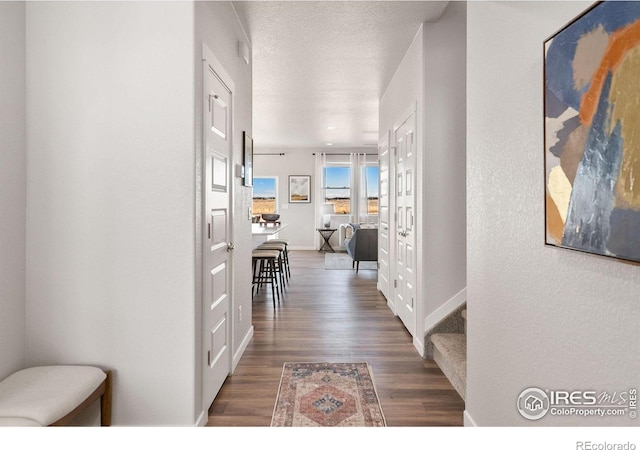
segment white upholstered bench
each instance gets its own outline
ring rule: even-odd
[[[0,426],[57,426],[70,425],[73,419],[99,398],[101,405],[101,426],[111,426],[111,372],[92,366],[61,366],[43,366],[27,368],[14,373],[0,382]]]

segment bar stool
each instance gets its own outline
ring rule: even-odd
[[[276,275],[277,267],[276,269],[277,260],[280,254],[278,250],[257,249],[252,252],[253,275],[252,288],[252,296],[258,293],[261,286],[265,284],[271,284],[272,297],[274,309],[276,305],[276,295],[279,303],[280,299],[280,288]],[[255,294],[253,294],[253,288],[256,288]]]
[[[257,250],[275,250],[279,252],[276,268],[280,279],[281,287],[282,285],[284,288],[285,282],[288,282],[288,277],[285,264],[285,253],[286,247],[284,244],[274,243],[268,241],[258,246]]]
[[[269,240],[265,243],[275,243],[284,244],[285,246],[284,257],[285,267],[287,271],[287,278],[290,279],[291,275],[290,273],[289,254],[288,250],[289,240],[285,239],[271,239],[273,240]]]

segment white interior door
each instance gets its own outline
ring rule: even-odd
[[[232,248],[231,240],[232,231],[231,185],[233,114],[233,84],[213,55],[204,51],[204,120],[205,140],[203,188],[204,192],[203,269],[203,340],[204,364],[203,385],[204,405],[210,406],[231,370],[231,333],[232,321],[230,316],[232,300],[231,278]]]
[[[391,243],[389,234],[391,226],[390,221],[390,163],[389,132],[387,132],[379,145],[378,153],[379,157],[379,234],[378,244],[379,246],[378,257],[378,288],[387,299],[393,301],[390,291],[390,245]]]
[[[417,139],[415,131],[415,113],[411,113],[394,131],[395,148],[396,177],[395,184],[396,230],[394,237],[396,241],[395,253],[396,257],[395,306],[396,313],[401,319],[408,331],[415,337],[416,323],[415,291],[416,279],[415,266],[416,268],[415,201],[416,147]]]

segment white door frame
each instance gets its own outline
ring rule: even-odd
[[[396,132],[413,114],[414,117],[414,128],[416,135],[416,153],[414,173],[414,203],[413,207],[415,220],[414,229],[417,237],[419,229],[418,212],[417,207],[420,196],[418,189],[418,155],[422,148],[418,144],[421,138],[418,134],[418,116],[417,101],[411,103],[411,106],[394,123],[390,138],[391,151],[390,177],[393,177],[393,189],[390,194],[390,208],[393,204],[393,214],[390,220],[390,235],[397,236],[398,230],[397,203],[396,205],[397,191],[397,155]],[[390,261],[394,261],[390,266],[390,290],[393,301],[392,310],[397,317],[398,314],[398,306],[395,302],[397,285],[396,284],[398,275],[397,266],[397,242],[395,238],[390,241]],[[415,321],[414,328],[417,334],[420,329],[418,325],[419,320],[418,315],[419,310],[418,305],[422,300],[418,297],[422,290],[417,286],[422,283],[418,278],[419,274],[417,272],[414,289],[415,296],[414,311]],[[412,267],[417,270],[417,239],[416,241],[416,249],[413,253]],[[416,336],[413,336],[414,344],[415,345]]]
[[[392,174],[393,170],[392,165],[392,159],[393,149],[391,145],[391,131],[388,130],[383,133],[378,145],[379,168],[386,164],[387,172],[387,188],[386,200],[387,206],[387,223],[383,226],[381,208],[379,210],[379,243],[381,243],[383,234],[386,232],[387,236],[387,263],[386,272],[382,271],[383,267],[379,264],[378,285],[378,290],[382,292],[387,300],[387,304],[395,315],[394,299],[392,292],[392,268],[391,270],[392,252],[391,233],[395,228],[393,221],[393,212],[395,208],[391,198],[394,191]],[[382,178],[380,173],[378,189],[380,197],[379,202],[381,207],[382,201]],[[386,278],[386,283],[380,280],[381,276]]]

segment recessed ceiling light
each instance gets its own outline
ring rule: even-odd
[[[334,144],[332,143],[326,143],[327,146],[331,146]]]
[[[328,125],[327,130],[334,130],[338,127],[333,126],[329,126]]]

